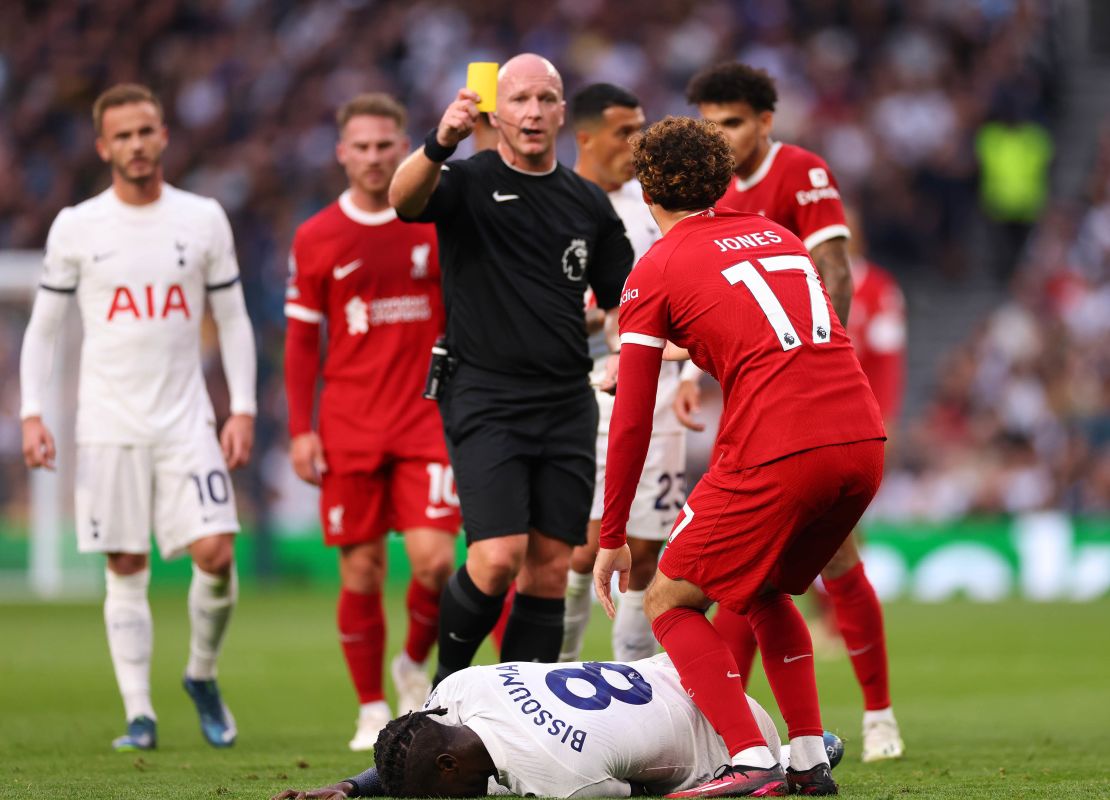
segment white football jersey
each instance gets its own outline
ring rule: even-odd
[[[41,287],[50,291],[76,293],[84,331],[80,370],[76,434],[78,443],[148,444],[171,440],[186,440],[216,421],[202,374],[199,332],[207,290],[226,287],[240,279],[231,230],[225,213],[216,201],[164,185],[159,201],[140,207],[123,203],[111,188],[76,206],[64,209],[55,220],[48,236]]]
[[[424,708],[445,707],[447,715],[432,718],[446,724],[465,724],[482,739],[499,773],[490,783],[490,793],[560,797],[629,796],[629,780],[646,785],[653,796],[688,788],[707,780],[729,757],[725,745],[687,694],[666,653],[632,663],[586,662],[547,664],[518,662],[468,668],[446,678],[429,697]],[[767,713],[750,697],[749,703],[776,759],[779,755],[780,739]]]
[[[628,237],[633,247],[635,260],[639,260],[662,235],[644,200],[641,185],[634,179],[607,195],[623,223]],[[674,413],[672,407],[680,382],[680,365],[665,361],[661,367],[653,423],[653,434],[685,432]],[[599,433],[607,433],[612,410],[610,400],[599,417]],[[605,356],[608,352],[603,333],[594,336],[600,336],[598,356]]]

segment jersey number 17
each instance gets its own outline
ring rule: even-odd
[[[721,272],[731,285],[744,284],[751,293],[766,317],[784,351],[788,351],[803,344],[781,303],[763,276],[751,262],[756,262],[768,273],[794,269],[800,270],[805,274],[810,300],[812,323],[811,339],[815,345],[828,344],[831,339],[831,319],[829,306],[813,263],[808,257],[797,255],[782,255],[744,261],[727,268]]]

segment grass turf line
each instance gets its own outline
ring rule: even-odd
[[[109,740],[123,732],[122,709],[112,676],[99,604],[62,605],[6,604],[0,610],[0,798],[265,798],[284,787],[312,788],[359,771],[370,763],[370,755],[349,753],[345,744],[353,733],[356,707],[334,632],[334,598],[323,593],[244,590],[221,664],[221,685],[239,723],[240,741],[231,750],[215,751],[202,742],[194,710],[179,684],[187,653],[187,618],[184,592],[154,593],[155,645],[152,686],[159,723],[159,750],[147,753],[116,754],[109,750]],[[863,798],[1085,798],[1110,796],[1110,688],[1107,682],[1110,638],[1105,635],[1110,599],[1090,604],[891,604],[886,610],[891,653],[895,709],[907,740],[908,756],[898,763],[859,764],[860,701],[847,659],[817,662],[825,725],[846,739],[848,753],[835,774],[845,796]],[[607,623],[597,607],[585,645],[588,657],[605,658],[609,652]],[[399,649],[404,634],[403,595],[388,597],[390,656]],[[751,691],[774,715],[774,703],[761,676]],[[482,650],[478,660],[489,664],[490,651]]]

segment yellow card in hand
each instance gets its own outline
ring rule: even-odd
[[[478,110],[484,112],[496,112],[496,102],[498,71],[499,65],[495,62],[469,62],[467,70],[467,88],[478,94],[482,100],[477,104]]]

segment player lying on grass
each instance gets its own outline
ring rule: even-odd
[[[727,758],[725,744],[688,695],[667,655],[632,662],[516,663],[472,667],[453,674],[440,683],[421,710],[394,720],[381,732],[375,748],[375,768],[333,785],[310,791],[285,790],[272,800],[335,800],[348,797],[463,797],[504,794],[575,798],[668,794],[705,783]],[[788,756],[770,717],[754,699],[747,700],[776,759]],[[843,750],[838,738],[827,734],[833,764]]]

